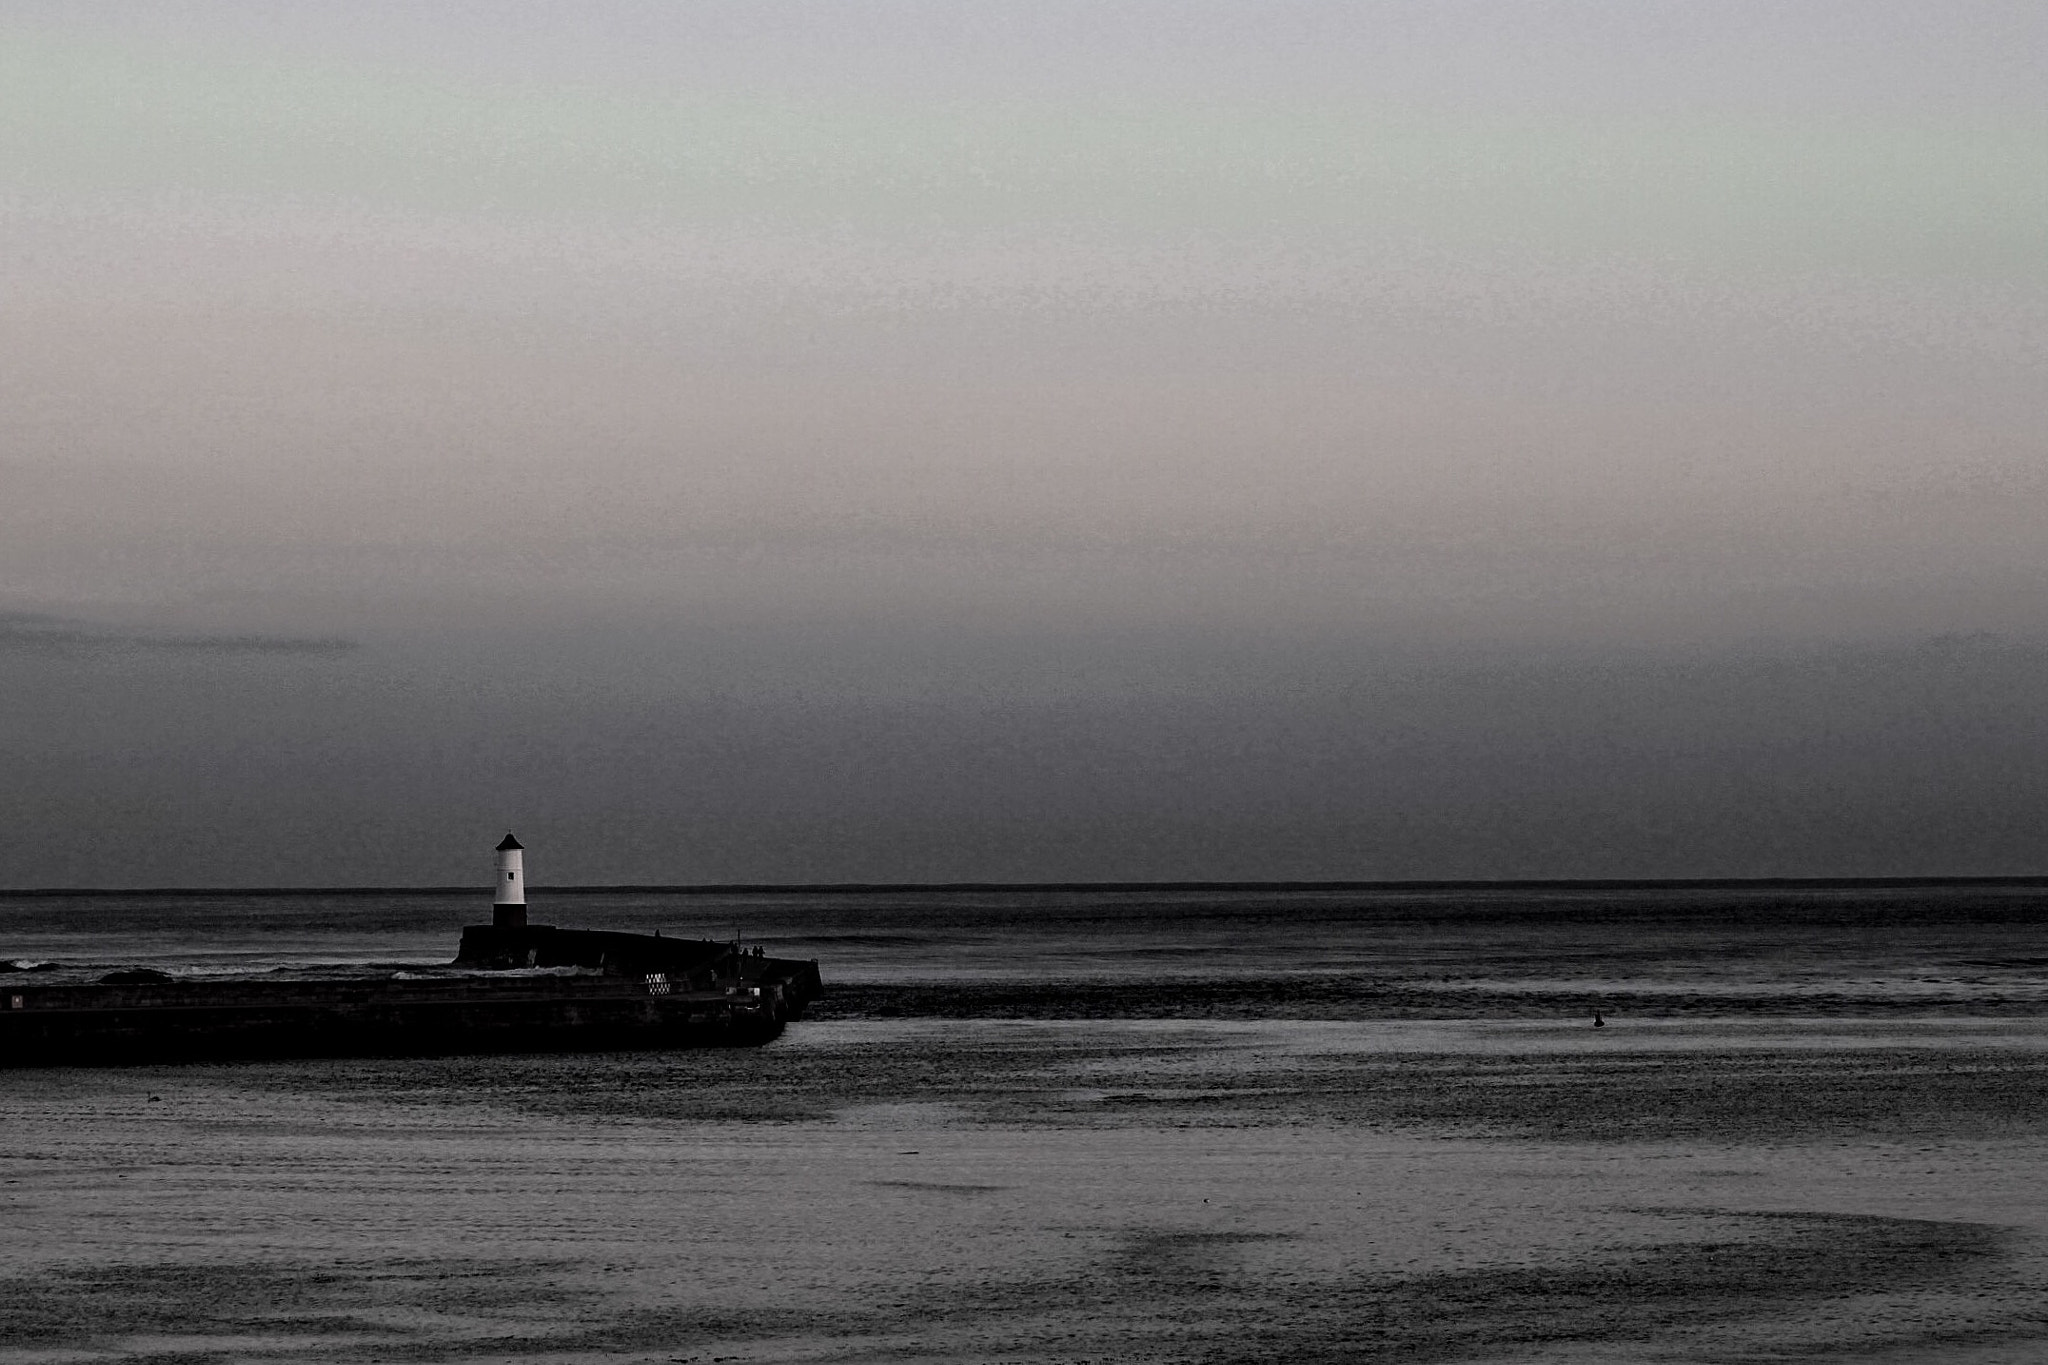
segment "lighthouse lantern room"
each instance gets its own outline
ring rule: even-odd
[[[497,848],[497,873],[492,926],[499,929],[522,928],[527,925],[523,863],[523,847],[509,831]]]

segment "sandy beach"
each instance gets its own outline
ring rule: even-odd
[[[1628,1021],[1602,1028],[1521,1022],[845,1021],[802,1026],[767,1051],[15,1073],[9,1077],[3,1361],[864,1360],[2036,1360],[2048,1331],[2048,1155],[2037,1135],[2048,1078],[2048,1030],[2024,1021]]]

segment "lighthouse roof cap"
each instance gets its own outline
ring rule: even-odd
[[[520,850],[524,847],[509,831],[503,840],[497,847],[496,851]]]

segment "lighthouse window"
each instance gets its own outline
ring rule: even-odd
[[[508,880],[514,880],[516,875],[515,873],[507,871],[506,875]]]

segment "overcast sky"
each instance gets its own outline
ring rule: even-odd
[[[1116,2],[6,3],[0,27],[0,885],[481,883],[505,827],[530,845],[534,883],[2048,872],[2048,9],[2033,0]]]

